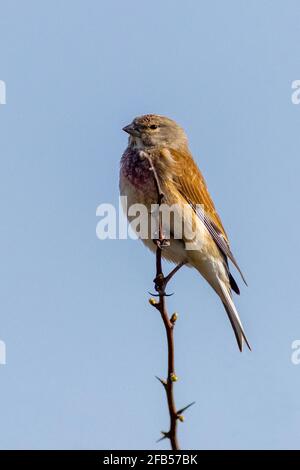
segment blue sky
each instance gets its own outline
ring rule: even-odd
[[[254,351],[240,354],[221,303],[195,271],[184,269],[176,277],[170,287],[177,293],[168,301],[170,312],[180,312],[176,332],[176,371],[180,379],[176,386],[176,401],[179,407],[195,400],[197,404],[186,413],[186,422],[180,425],[179,436],[182,448],[203,449],[299,448],[299,406],[300,366],[291,364],[292,342],[300,337],[299,272],[299,239],[300,105],[291,104],[291,83],[300,78],[300,5],[297,0],[211,1],[136,1],[0,1],[0,79],[6,82],[8,104],[0,106],[0,207],[2,221],[0,235],[0,339],[6,342],[7,364],[0,367],[0,447],[4,449],[57,448],[80,449],[168,449],[168,442],[154,443],[168,424],[165,396],[154,376],[166,374],[165,334],[158,314],[149,305],[147,291],[152,289],[154,258],[138,240],[101,241],[96,238],[96,208],[101,202],[117,203],[119,160],[128,139],[120,129],[137,115],[152,112],[171,116],[187,130],[192,151],[207,180],[211,192],[231,240],[232,248],[247,278],[250,288],[241,286],[241,296],[235,300]]]

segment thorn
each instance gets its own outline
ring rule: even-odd
[[[169,439],[170,437],[170,433],[168,432],[161,431],[162,437],[155,442],[159,442],[165,439]]]
[[[155,376],[158,381],[164,386],[164,389],[167,385],[167,382],[163,379],[162,379],[157,376]]]
[[[178,313],[176,312],[174,312],[171,317],[170,320],[172,324],[173,322],[173,324],[177,321],[178,317]]]
[[[180,415],[186,411],[189,407],[193,406],[196,402],[195,401],[189,404],[183,408],[179,410],[178,410],[177,414]]]
[[[148,291],[149,294],[154,297],[159,297],[159,294],[151,293],[153,292]]]
[[[176,374],[174,373],[173,372],[170,376],[170,378],[171,382],[175,382],[178,381],[178,378]]]
[[[166,293],[156,294],[149,291],[148,292],[149,294],[154,297],[160,297],[161,294],[164,297],[169,297],[174,295],[174,293],[168,294]]]

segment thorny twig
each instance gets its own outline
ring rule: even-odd
[[[164,197],[159,181],[159,179],[150,157],[148,157],[150,168],[153,174],[158,196],[158,214],[159,220],[158,235],[158,239],[153,240],[156,245],[156,276],[154,280],[155,288],[159,300],[150,299],[150,304],[159,311],[165,327],[167,337],[168,351],[168,373],[166,381],[157,377],[157,378],[163,386],[166,392],[170,419],[170,427],[168,432],[162,432],[163,436],[160,440],[168,438],[170,441],[172,450],[179,450],[179,446],[177,434],[177,423],[184,420],[182,413],[188,408],[194,404],[194,402],[177,411],[174,396],[174,384],[178,379],[175,372],[175,358],[174,335],[174,327],[178,316],[175,312],[169,319],[166,303],[166,287],[171,279],[185,263],[181,263],[172,270],[169,275],[164,276],[162,268],[162,249],[170,243],[164,237],[162,227],[161,214],[159,209],[163,201]]]

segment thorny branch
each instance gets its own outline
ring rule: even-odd
[[[184,418],[182,414],[185,410],[194,404],[194,402],[179,410],[176,409],[174,394],[174,384],[178,379],[175,372],[175,357],[174,334],[174,327],[178,316],[175,312],[169,319],[166,303],[166,287],[171,279],[185,263],[181,263],[172,270],[169,275],[164,276],[162,268],[162,252],[163,248],[169,245],[169,241],[164,238],[162,226],[161,213],[159,209],[163,201],[164,197],[155,168],[150,157],[148,157],[150,168],[153,174],[158,196],[158,215],[159,219],[158,230],[158,239],[152,241],[156,244],[156,276],[154,280],[155,288],[157,293],[158,301],[152,298],[148,302],[159,311],[166,331],[168,348],[168,373],[166,381],[157,377],[157,378],[163,386],[166,392],[170,421],[170,427],[168,432],[162,432],[163,436],[160,440],[166,438],[170,440],[172,450],[179,450],[179,446],[177,434],[177,426],[178,420],[183,422]]]

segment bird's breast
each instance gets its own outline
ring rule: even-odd
[[[124,183],[128,182],[130,184],[138,191],[142,191],[145,195],[147,194],[152,196],[157,197],[157,192],[153,175],[150,169],[150,164],[143,151],[135,149],[128,148],[124,153],[121,160],[121,172],[120,176]]]

